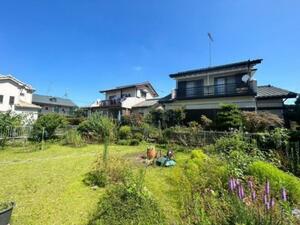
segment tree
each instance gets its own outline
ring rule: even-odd
[[[186,115],[183,108],[177,108],[175,109],[171,109],[164,112],[164,116],[163,116],[166,127],[170,127],[178,125],[182,125],[183,120],[186,118]]]
[[[65,127],[67,123],[66,118],[63,116],[56,113],[51,113],[40,116],[37,120],[33,125],[31,136],[34,140],[39,141],[40,141],[53,138],[55,134],[55,131],[59,128]]]
[[[98,113],[93,113],[87,120],[83,122],[79,125],[78,130],[79,132],[87,137],[89,137],[99,141],[103,141],[104,144],[103,159],[106,164],[108,157],[108,147],[111,140],[113,139],[115,131],[116,126],[113,120],[106,116],[102,116],[102,115]]]
[[[237,105],[231,104],[225,104],[221,106],[221,110],[217,114],[216,122],[217,126],[218,129],[224,131],[231,129],[239,129],[242,125],[242,116],[241,112],[238,108]]]
[[[246,130],[250,132],[259,132],[269,130],[277,127],[281,127],[284,125],[284,121],[275,114],[264,112],[256,113],[258,112],[244,112],[242,113],[243,117],[243,124]]]

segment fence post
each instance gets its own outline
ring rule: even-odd
[[[42,131],[42,144],[41,149],[43,152],[44,148],[44,139],[45,129],[43,126]]]

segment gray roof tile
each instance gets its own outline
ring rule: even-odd
[[[32,102],[35,104],[42,104],[53,105],[66,106],[71,107],[75,107],[77,106],[72,100],[64,98],[51,96],[41,95],[37,94],[33,94],[33,97]]]

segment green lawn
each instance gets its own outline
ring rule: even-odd
[[[80,148],[74,148],[53,144],[47,147],[44,151],[25,151],[26,149],[22,147],[8,148],[4,150],[0,150],[0,201],[15,201],[17,205],[13,214],[13,225],[35,225],[82,224],[86,223],[104,189],[93,190],[83,184],[82,180],[85,174],[90,170],[97,155],[102,153],[102,146],[96,145],[90,145]],[[168,220],[172,223],[178,219],[176,197],[173,193],[173,187],[171,184],[172,174],[175,168],[169,168],[149,167],[146,173],[146,184],[149,189],[159,201],[162,207],[167,213]],[[138,166],[143,166],[136,158],[139,154],[145,152],[146,146],[110,146],[110,154],[116,154],[129,159],[134,164]],[[189,156],[185,154],[178,154],[177,157],[180,165]]]

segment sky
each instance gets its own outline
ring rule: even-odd
[[[175,81],[168,77],[170,73],[207,67],[209,63],[208,32],[212,34],[214,41],[212,45],[212,66],[251,59],[262,58],[264,62],[257,66],[258,70],[255,76],[259,85],[269,84],[300,93],[300,0],[213,0],[207,1],[191,0],[27,0],[0,0],[0,74],[11,74],[23,81],[30,84],[36,89],[36,93],[62,97],[66,95],[80,106],[90,105],[94,100],[105,97],[98,90],[150,80],[161,97],[167,95],[175,85]]]

